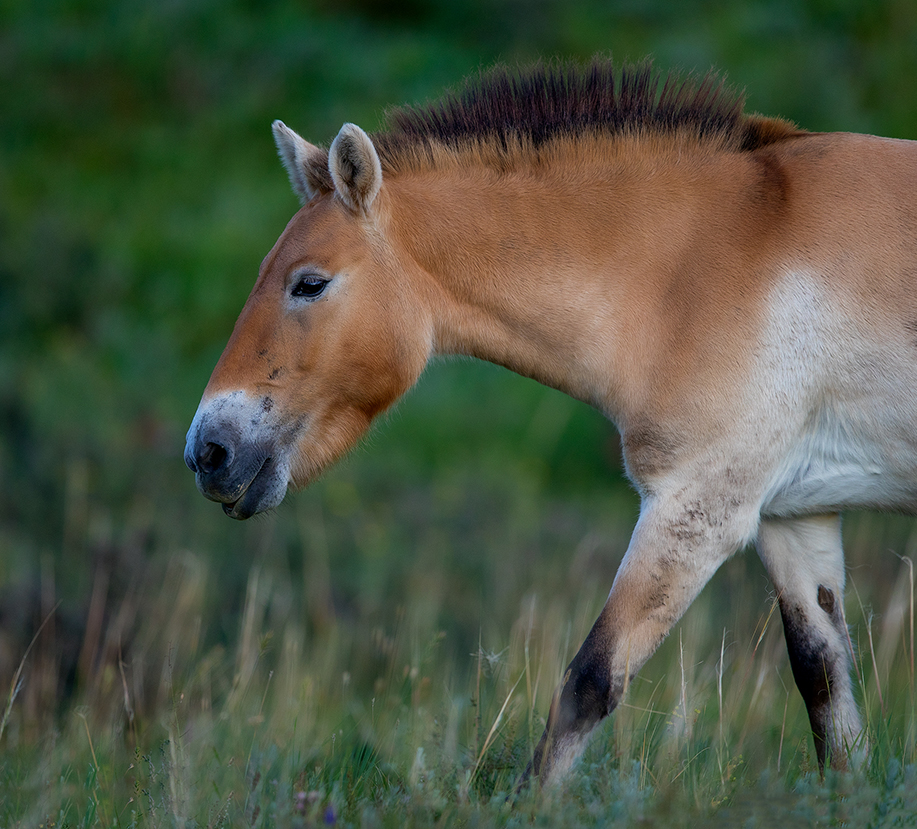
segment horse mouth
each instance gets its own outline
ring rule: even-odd
[[[278,505],[286,493],[287,483],[285,474],[273,457],[267,456],[253,477],[234,501],[222,501],[221,505],[226,515],[237,520],[244,520]]]
[[[224,503],[221,505],[224,512],[227,516],[240,520],[244,520],[256,513],[242,510],[237,510],[237,508],[243,499],[241,498],[233,503]]]
[[[227,516],[236,518],[240,520],[250,517],[248,514],[242,514],[236,511],[237,506],[243,501],[245,493],[243,493],[243,496],[232,502],[224,502],[220,504],[224,512]]]

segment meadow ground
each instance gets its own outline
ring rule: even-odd
[[[0,762],[0,825],[5,827],[180,826],[589,826],[917,826],[917,721],[915,717],[913,561],[917,539],[912,521],[865,514],[848,518],[848,614],[871,753],[859,770],[819,779],[803,704],[793,684],[772,591],[753,550],[739,554],[725,565],[630,688],[625,702],[598,732],[574,776],[556,792],[525,792],[511,805],[505,801],[541,732],[552,689],[601,606],[636,515],[636,497],[611,475],[605,488],[575,486],[578,441],[590,439],[613,455],[613,431],[584,407],[496,369],[442,365],[351,462],[265,519],[238,525],[198,496],[173,457],[149,481],[149,490],[173,494],[140,498],[121,527],[108,521],[77,470],[71,473],[65,542],[94,563],[89,606],[80,612],[61,606],[35,640],[4,715]],[[477,405],[494,406],[505,383],[521,384],[486,430],[496,434],[521,417],[518,439],[539,447],[547,461],[539,468],[536,454],[469,446],[462,461],[448,455],[434,475],[401,458],[429,405],[477,390]],[[69,592],[47,565],[35,601],[52,607]],[[55,709],[63,683],[71,694]]]

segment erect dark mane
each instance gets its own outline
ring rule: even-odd
[[[744,96],[728,87],[720,77],[712,73],[700,78],[658,73],[650,63],[616,68],[610,59],[598,57],[585,65],[568,62],[537,65],[531,69],[515,71],[501,65],[465,81],[462,87],[428,106],[399,108],[388,113],[388,129],[374,136],[384,167],[396,168],[408,158],[424,157],[424,149],[435,143],[456,150],[466,146],[485,143],[505,148],[522,144],[536,148],[556,138],[634,132],[672,133],[685,130],[701,138],[716,137],[735,150],[746,151],[800,133],[795,126],[785,121],[743,114]]]

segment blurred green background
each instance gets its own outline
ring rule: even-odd
[[[615,429],[590,409],[496,367],[461,361],[439,361],[351,459],[268,517],[238,525],[199,496],[181,458],[185,430],[264,256],[297,206],[271,142],[270,123],[279,117],[313,142],[328,144],[345,120],[375,130],[388,106],[426,101],[484,65],[559,56],[585,59],[601,50],[623,61],[652,56],[658,67],[703,72],[715,67],[746,92],[749,109],[786,117],[811,130],[851,130],[917,139],[917,5],[911,0],[742,0],[619,0],[343,0],[218,2],[214,0],[1,0],[0,11],[0,627],[8,640],[6,666],[15,665],[44,610],[58,601],[84,637],[94,601],[164,588],[175,556],[190,556],[211,569],[201,635],[209,643],[233,641],[253,564],[271,575],[280,594],[269,612],[303,614],[314,632],[334,618],[390,618],[400,604],[426,596],[456,660],[516,617],[529,584],[588,584],[597,597],[609,587],[636,513],[636,498],[622,478]],[[583,605],[574,633],[591,621],[595,603]]]

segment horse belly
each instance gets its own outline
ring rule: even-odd
[[[871,412],[872,416],[853,416],[833,411],[819,413],[793,444],[774,474],[762,507],[762,515],[786,517],[852,509],[872,509],[917,514],[917,431],[914,418],[907,418],[907,412]]]
[[[874,509],[917,514],[917,353],[899,302],[884,296],[887,307],[866,302],[860,292],[835,275],[831,280],[814,272],[788,271],[771,295],[751,387],[770,401],[762,430],[775,436],[761,511],[762,515],[787,517],[851,509]]]

